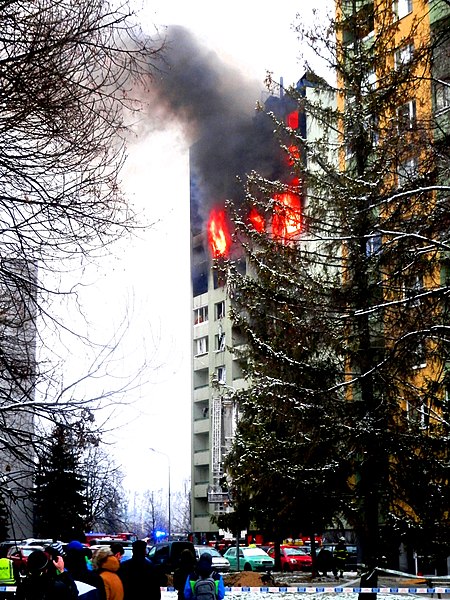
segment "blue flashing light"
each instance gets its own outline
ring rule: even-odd
[[[167,536],[167,532],[160,530],[156,530],[155,533],[155,537],[158,539],[162,537],[163,537]]]

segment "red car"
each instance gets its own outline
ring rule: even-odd
[[[280,545],[281,567],[282,571],[290,572],[295,571],[307,571],[312,569],[312,559],[305,549],[299,546],[294,546]],[[275,548],[271,547],[267,552],[272,558],[275,558]]]

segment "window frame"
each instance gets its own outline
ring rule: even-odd
[[[207,304],[194,309],[194,325],[197,325],[208,322],[208,306]]]
[[[413,98],[404,103],[397,108],[397,126],[399,133],[403,133],[409,131],[411,131],[415,129],[417,125],[417,104],[415,99]]]
[[[196,356],[202,356],[208,354],[208,336],[206,335],[195,339],[196,349],[195,357]],[[202,347],[204,343],[204,348],[202,348]]]
[[[412,13],[413,9],[413,0],[393,0],[392,8],[393,8],[394,17],[398,20],[400,20]]]

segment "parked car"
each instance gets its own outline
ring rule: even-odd
[[[148,556],[153,563],[162,567],[166,573],[172,573],[177,566],[180,558],[181,552],[185,549],[189,549],[194,557],[195,555],[194,543],[187,541],[168,541],[166,542],[159,542],[155,544],[149,549]]]
[[[195,554],[197,561],[203,553],[207,553],[211,554],[212,558],[212,565],[215,570],[219,572],[228,572],[230,569],[230,563],[225,557],[221,555],[219,551],[209,546],[205,545],[195,545]]]
[[[239,547],[239,570],[250,571],[266,571],[274,569],[274,560],[263,550],[257,547],[250,547]],[[237,571],[237,547],[230,547],[224,555],[225,558],[229,561],[231,570]]]
[[[290,572],[295,571],[308,571],[312,569],[312,557],[300,546],[296,546],[280,545],[280,553],[281,567],[282,571]],[[273,558],[275,558],[275,548],[271,547],[268,551],[268,555]]]

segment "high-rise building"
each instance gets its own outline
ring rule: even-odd
[[[232,257],[242,273],[247,272],[248,267],[241,255],[239,247],[231,243],[225,212],[219,202],[216,207],[210,198],[206,198],[202,182],[208,173],[199,174],[195,169],[197,146],[191,147],[191,237],[192,315],[192,466],[191,474],[192,506],[192,530],[198,541],[203,538],[212,539],[219,533],[217,525],[211,523],[212,516],[231,510],[228,493],[224,484],[224,460],[231,447],[239,415],[239,408],[234,397],[234,392],[250,384],[244,379],[242,366],[233,350],[244,344],[246,340],[229,319],[230,299],[225,279],[213,268],[214,258],[233,253]],[[281,87],[280,96],[270,96],[265,103],[266,109],[285,121],[291,128],[314,138],[321,135],[320,128],[314,119],[307,119],[303,112],[299,112],[297,104],[284,95]],[[288,228],[295,229],[292,235],[298,235],[306,199],[297,195],[285,194],[277,200],[281,203],[294,203],[285,207],[285,223],[279,214],[271,224],[273,233],[277,227],[279,236],[289,236]],[[297,82],[297,90],[303,95],[318,94],[320,79],[309,73]],[[284,159],[277,154],[273,158],[277,175],[285,168]],[[269,118],[264,114],[266,121],[254,123],[256,128],[267,125]],[[327,101],[330,106],[335,102],[331,94]],[[274,143],[272,137],[268,135],[267,142]],[[233,179],[235,174],[231,172],[229,176]],[[289,185],[298,186],[298,182],[293,183]],[[276,153],[280,149],[276,143]],[[272,132],[273,127],[266,130]]]
[[[35,395],[36,369],[36,313],[35,306],[37,267],[34,263],[10,259],[4,259],[2,263],[0,287],[0,312],[2,316],[0,323],[0,403],[2,410],[2,440],[0,455],[0,492],[9,525],[9,538],[22,539],[32,535],[33,514],[31,498],[33,467],[33,451],[32,442],[34,429],[33,402]]]

